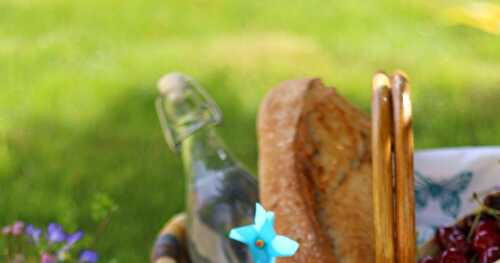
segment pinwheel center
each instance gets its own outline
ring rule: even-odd
[[[264,240],[261,239],[257,239],[255,242],[256,247],[261,248],[262,248],[266,245],[265,244]]]

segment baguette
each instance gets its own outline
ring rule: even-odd
[[[374,262],[373,239],[371,150],[369,118],[343,98],[332,88],[326,88],[319,79],[309,78],[287,81],[277,86],[266,96],[261,105],[258,118],[260,193],[263,206],[276,213],[276,231],[298,241],[300,245],[298,252],[292,257],[278,259],[278,263],[305,263],[310,262],[345,263]]]

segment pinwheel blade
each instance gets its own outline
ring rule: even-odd
[[[260,231],[260,230],[265,223],[267,218],[267,214],[265,209],[258,203],[256,203],[255,217],[254,220],[255,225],[258,231]]]
[[[230,238],[246,244],[249,245],[253,243],[256,238],[258,234],[258,233],[255,228],[254,225],[250,225],[246,226],[235,228],[231,230],[229,236]]]
[[[271,254],[276,257],[285,257],[294,255],[297,250],[299,246],[299,244],[295,241],[287,237],[278,235],[275,238],[272,242],[271,247]]]

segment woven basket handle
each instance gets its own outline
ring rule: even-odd
[[[186,239],[186,217],[184,213],[175,216],[169,221],[168,221],[160,232],[156,240],[151,253],[151,263],[188,263],[190,262],[188,257]]]
[[[413,154],[414,150],[412,124],[412,115],[410,93],[410,89],[405,73],[397,72],[390,77],[383,73],[375,74],[372,84],[372,147],[373,169],[373,190],[375,237],[375,254],[377,263],[416,263],[416,238],[415,215],[415,203],[413,173]]]

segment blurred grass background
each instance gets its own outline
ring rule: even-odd
[[[179,157],[171,153],[164,142],[153,107],[156,94],[155,83],[166,72],[181,71],[191,75],[207,88],[226,114],[224,123],[219,130],[234,154],[255,172],[257,155],[255,118],[260,100],[271,87],[283,80],[308,76],[319,76],[328,84],[335,84],[342,93],[365,111],[369,112],[371,75],[377,70],[403,69],[409,74],[413,88],[416,143],[417,148],[500,144],[500,123],[498,119],[500,100],[500,36],[461,26],[449,26],[443,16],[443,9],[464,1],[318,1],[283,1],[176,0],[128,1],[0,0],[0,225],[19,219],[41,224],[56,220],[71,228],[78,226],[91,230],[90,202],[96,192],[108,193],[121,207],[97,248],[103,255],[103,263],[114,257],[119,262],[145,262],[156,233],[168,217],[183,210],[184,181]]]

